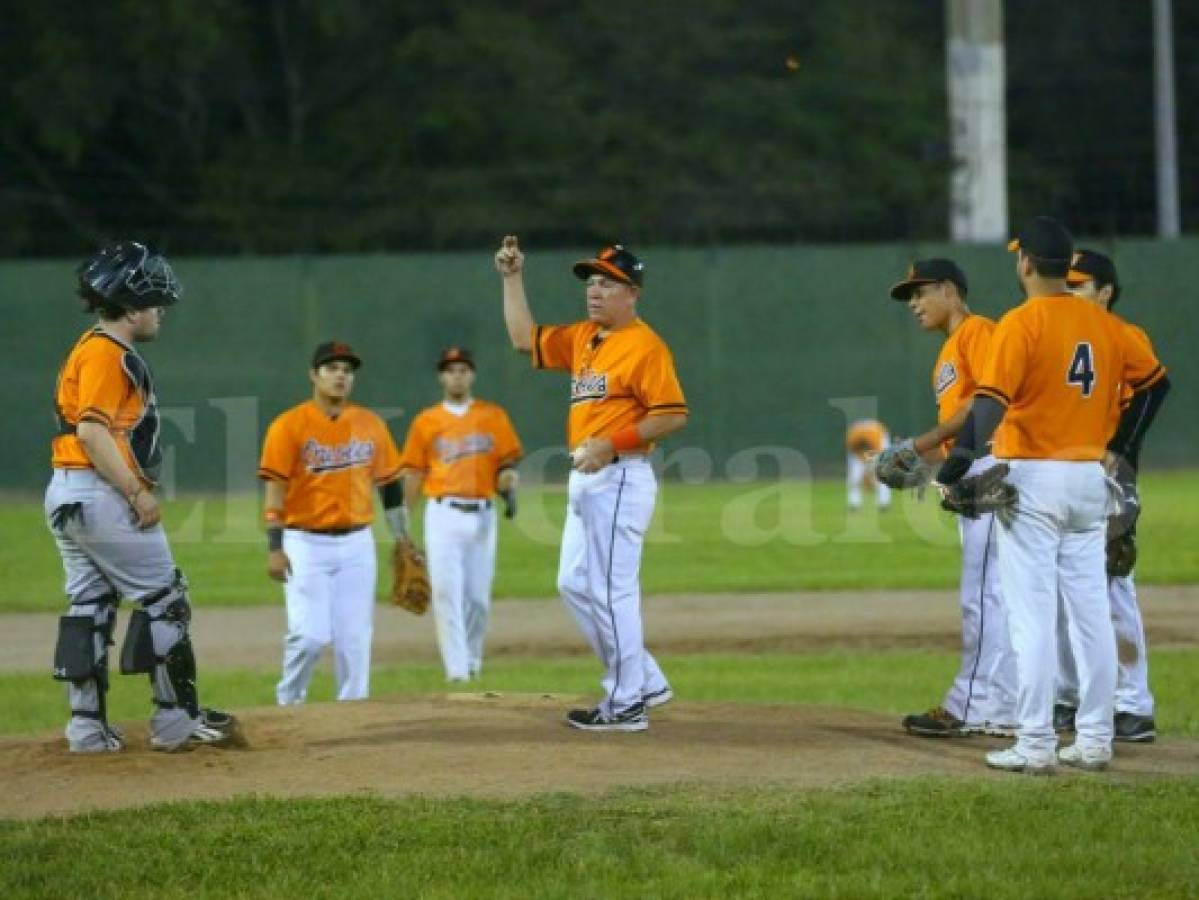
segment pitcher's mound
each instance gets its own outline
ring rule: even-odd
[[[564,723],[565,712],[588,701],[554,694],[457,694],[239,711],[249,747],[235,751],[204,748],[167,755],[149,750],[144,725],[126,725],[127,749],[114,754],[71,755],[59,734],[0,741],[0,818],[33,817],[179,800],[216,800],[248,795],[283,797],[359,794],[514,797],[553,791],[595,793],[618,787],[696,780],[733,787],[772,784],[819,786],[878,777],[926,774],[984,776],[982,753],[1006,741],[982,738],[935,740],[908,737],[894,717],[845,709],[711,704],[677,701],[653,712],[647,733],[599,733],[574,730]],[[1119,746],[1113,772],[1126,776],[1197,773],[1195,742],[1178,740],[1144,747]]]

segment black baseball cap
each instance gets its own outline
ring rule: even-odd
[[[1029,221],[1007,245],[1010,252],[1023,251],[1028,255],[1047,262],[1058,262],[1068,266],[1073,256],[1073,238],[1069,231],[1057,220],[1047,216],[1038,216]]]
[[[463,347],[454,345],[445,349],[440,356],[438,364],[438,371],[443,371],[449,365],[453,363],[463,363],[469,366],[473,372],[476,368],[473,356],[469,350]]]
[[[1070,269],[1067,275],[1067,283],[1077,285],[1093,280],[1098,288],[1110,285],[1114,288],[1118,288],[1118,280],[1116,270],[1113,262],[1108,256],[1092,250],[1080,249],[1074,256]]]
[[[625,283],[639,287],[643,285],[644,264],[632,253],[620,244],[612,244],[601,249],[594,258],[577,262],[573,267],[573,272],[578,279],[586,280],[591,274],[601,274]]]
[[[332,361],[341,360],[349,362],[355,371],[362,365],[361,359],[348,344],[338,341],[328,341],[317,346],[313,354],[311,368],[315,370],[324,364]]]
[[[919,285],[947,281],[954,283],[962,297],[966,296],[968,289],[967,279],[961,269],[952,260],[941,258],[916,260],[909,267],[904,279],[891,287],[890,296],[895,300],[908,301]]]
[[[1080,285],[1090,281],[1094,281],[1097,291],[1106,286],[1111,286],[1112,292],[1109,307],[1119,299],[1120,287],[1115,266],[1111,258],[1099,252],[1081,248],[1074,256],[1066,279],[1068,285]]]

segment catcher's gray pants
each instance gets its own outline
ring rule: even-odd
[[[123,496],[92,469],[56,469],[45,494],[46,521],[57,543],[65,573],[65,590],[71,602],[69,615],[97,615],[96,598],[113,595],[136,602],[176,585],[176,570],[162,525],[142,530],[136,526],[132,510]],[[65,731],[72,750],[88,750],[105,741],[103,725],[95,715],[100,709],[100,688],[95,679],[68,683],[68,693],[71,709],[82,711],[82,716],[73,713]],[[151,721],[151,736],[168,745],[182,743],[202,721],[182,708],[157,708]],[[155,700],[173,700],[155,686]]]

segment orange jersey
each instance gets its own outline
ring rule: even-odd
[[[569,371],[571,375],[571,405],[568,420],[568,444],[570,451],[590,437],[608,437],[648,416],[687,413],[687,405],[676,373],[672,355],[660,337],[642,320],[636,319],[628,325],[599,337],[600,326],[590,321],[558,326],[536,326],[533,333],[532,365],[537,368]],[[645,452],[651,448],[645,445],[638,450]]]
[[[994,454],[1001,459],[1101,460],[1115,429],[1123,384],[1134,391],[1150,387],[1166,373],[1150,349],[1126,327],[1126,323],[1090,301],[1066,294],[1031,298],[1002,317],[992,337],[990,356],[980,379],[979,393],[1004,403],[1008,408],[994,439]]]
[[[441,404],[425,409],[412,421],[402,453],[402,467],[420,472],[423,476],[423,494],[431,497],[452,496],[488,499],[494,495],[498,470],[517,463],[523,451],[507,413],[496,404],[474,399],[463,415],[456,415]]]
[[[258,472],[260,478],[285,483],[284,524],[288,527],[312,530],[344,528],[369,524],[373,520],[372,486],[387,483],[397,478],[400,470],[400,455],[388,428],[379,416],[364,407],[348,404],[336,418],[330,418],[312,401],[305,401],[278,416],[267,431]]]
[[[55,401],[60,433],[53,439],[51,461],[54,468],[94,468],[75,431],[79,423],[89,421],[104,425],[111,431],[123,459],[145,484],[152,484],[161,455],[158,446],[159,423],[149,368],[132,347],[97,326],[83,334],[70,352],[58,376]]]
[[[875,456],[882,452],[887,442],[888,435],[885,427],[882,423],[875,420],[858,420],[851,424],[846,434],[846,450],[861,456]]]
[[[945,341],[938,356],[932,374],[932,385],[938,409],[938,423],[944,423],[955,415],[963,405],[971,402],[978,386],[978,379],[985,365],[995,322],[980,315],[968,315]],[[941,443],[947,454],[952,447],[954,439],[950,438]]]

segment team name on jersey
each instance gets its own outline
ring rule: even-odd
[[[490,453],[495,448],[495,442],[491,434],[479,433],[472,433],[459,439],[439,437],[434,440],[433,445],[434,450],[440,460],[444,464],[449,464],[476,455],[482,455]]]
[[[309,439],[303,446],[301,451],[305,466],[313,474],[344,470],[370,465],[374,455],[374,442],[369,440],[364,441],[352,439],[344,444],[328,446],[320,443],[314,439]]]
[[[957,371],[952,361],[947,361],[942,364],[937,373],[934,388],[937,398],[957,380]]]
[[[604,400],[607,395],[607,374],[594,372],[588,369],[583,369],[577,376],[573,376],[571,380],[571,404],[576,403],[595,400]]]

